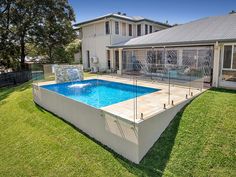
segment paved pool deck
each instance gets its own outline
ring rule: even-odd
[[[169,85],[157,82],[152,82],[148,81],[138,80],[136,85],[160,89],[159,91],[155,92],[142,96],[137,97],[136,100],[132,99],[115,104],[101,108],[101,109],[105,111],[126,119],[137,122],[142,121],[151,117],[163,111],[181,103],[186,100],[186,94],[189,100],[190,99],[195,96],[201,94],[204,89],[200,89],[192,88],[191,89],[184,87],[176,85],[170,85],[170,98],[169,95]],[[102,79],[115,82],[119,82],[129,84],[134,84],[133,78],[132,79],[102,75],[103,76],[94,77],[92,78]],[[135,112],[134,110],[135,104],[137,108]],[[164,109],[164,104],[166,105],[166,109]],[[172,106],[172,99],[174,104]],[[191,91],[193,95],[191,97]],[[170,99],[170,104],[168,103]],[[137,100],[137,105],[136,103]]]
[[[137,97],[136,99],[132,99],[104,107],[100,108],[102,110],[109,113],[127,120],[138,123],[139,122],[154,116],[155,115],[181,103],[186,100],[186,94],[188,100],[202,93],[205,89],[192,88],[189,90],[190,88],[177,85],[170,84],[170,89],[168,84],[164,84],[157,81],[154,82],[141,80],[137,80],[137,85],[142,86],[160,89],[159,91],[155,92],[142,96]],[[100,79],[110,81],[123,83],[128,84],[134,84],[134,80],[131,78],[123,78],[118,76],[103,75],[93,76],[85,79]],[[56,81],[48,81],[46,82],[41,82],[37,85],[43,85],[54,84]],[[164,104],[166,105],[166,109],[164,109]],[[170,90],[170,97],[169,94],[169,88]],[[174,104],[172,106],[172,100]],[[193,93],[191,94],[188,93]]]

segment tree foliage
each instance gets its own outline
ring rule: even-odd
[[[1,0],[0,3],[0,65],[3,65],[9,67],[13,67],[13,63],[17,63],[18,62],[17,57],[18,57],[20,53],[20,49],[18,44],[17,43],[18,40],[17,40],[16,36],[14,36],[15,29],[16,28],[11,26],[13,19],[12,14],[11,16],[12,1],[7,1]]]
[[[81,52],[81,40],[77,39],[75,39],[75,40],[68,44],[65,48],[65,50],[68,54],[68,57],[72,63],[73,59],[74,61],[74,54],[79,53],[77,52]]]
[[[78,53],[81,49],[81,40],[77,39],[76,39],[70,43],[66,46],[66,51],[73,54]]]
[[[74,60],[74,54],[79,52],[81,49],[81,41],[77,39],[76,39],[64,47],[60,46],[54,49],[52,54],[54,59],[55,58],[56,60],[53,62],[60,63],[67,63],[71,64]]]
[[[27,46],[34,46],[38,50],[40,54],[47,56],[47,61],[53,63],[57,61],[56,56],[52,55],[60,48],[63,48],[72,41],[75,37],[75,33],[72,26],[71,22],[75,20],[74,12],[72,8],[69,4],[67,0],[0,0],[0,28],[1,36],[0,43],[1,41],[0,48],[1,53],[0,58],[1,64],[5,65],[12,62],[12,61],[24,63],[25,61],[25,57],[27,54]]]

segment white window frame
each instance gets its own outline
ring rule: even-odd
[[[232,68],[233,64],[233,58],[234,50],[234,46],[236,49],[236,43],[226,43],[228,44],[224,44],[222,50],[222,60],[221,73],[221,75],[223,70],[228,71],[236,71],[236,69],[234,69]],[[232,47],[231,56],[231,64],[230,68],[226,68],[222,67],[224,66],[224,50],[225,46],[231,46]]]
[[[127,23],[123,22],[121,24],[122,33],[121,31],[122,35],[123,36],[127,36]],[[123,27],[124,27],[124,28],[123,29]]]
[[[235,87],[236,82],[228,81],[222,79],[223,75],[223,71],[236,71],[236,69],[232,69],[233,57],[233,49],[232,47],[231,63],[231,68],[223,68],[224,56],[224,47],[227,46],[236,46],[236,43],[226,43],[222,45],[221,56],[220,55],[221,59],[220,66],[221,64],[220,69],[221,69],[220,72],[219,80],[220,82],[220,86],[233,87],[231,86]]]

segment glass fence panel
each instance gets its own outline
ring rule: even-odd
[[[204,82],[211,80],[212,60],[212,48],[206,47],[196,48],[162,48],[154,49],[156,48],[148,49],[127,49],[123,51],[122,70],[122,74],[120,77],[134,76],[137,80],[137,90],[141,90],[140,86],[158,89],[152,93],[147,94],[143,96],[137,96],[135,106],[136,118],[139,119],[147,117],[153,113],[157,112],[180,103],[185,100],[201,92],[204,88]]]
[[[79,79],[75,76],[81,72],[75,70],[76,66],[70,66],[64,71],[56,69],[61,65],[38,65],[32,72],[35,80],[40,84],[43,82],[52,83],[64,83],[68,88],[62,88],[67,91],[67,95],[71,98],[84,103],[88,105],[109,113],[118,118],[123,118],[133,122],[134,124],[155,114],[179,104],[188,99],[198,94],[204,90],[204,82],[211,80],[212,60],[212,48],[151,48],[147,49],[124,49],[121,55],[120,50],[117,52],[110,52],[115,55],[109,59],[109,68],[105,73],[100,69],[98,63],[93,63],[91,67],[98,68],[87,72],[83,72],[83,78]],[[83,80],[79,84],[77,80]],[[61,77],[63,81],[57,78]],[[122,56],[122,60],[120,60],[120,56]],[[62,73],[66,73],[66,76]]]

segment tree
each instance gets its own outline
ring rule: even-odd
[[[32,41],[34,28],[37,24],[40,10],[39,8],[39,4],[37,0],[5,0],[1,2],[2,8],[3,6],[1,13],[3,17],[1,21],[1,27],[3,27],[3,37],[0,43],[7,47],[18,49],[20,53],[20,54],[19,58],[23,68],[24,64],[26,55],[25,50],[26,43]],[[7,41],[7,44],[4,45],[4,41]]]
[[[68,44],[69,45],[63,46],[58,46],[58,47],[54,49],[52,54],[54,59],[55,59],[54,62],[57,63],[69,63],[69,64],[73,63],[74,59],[74,54],[80,51],[81,49],[81,41],[77,39],[75,39],[75,40]]]
[[[12,17],[13,15],[12,25],[16,27],[15,35],[19,38],[20,50],[20,61],[22,65],[23,67],[24,65],[26,53],[26,43],[32,41],[33,36],[32,35],[31,33],[33,33],[35,25],[38,23],[38,16],[40,15],[39,13],[38,4],[36,0],[19,0],[15,1],[14,7],[12,10]]]
[[[65,49],[66,51],[72,54],[78,53],[81,49],[81,40],[77,39],[75,39],[75,40],[68,44]]]
[[[1,52],[0,57],[0,62],[4,64],[8,63],[13,57],[15,62],[19,60],[23,66],[25,59],[26,54],[27,56],[26,46],[30,44],[40,50],[41,53],[46,54],[51,62],[54,62],[53,53],[56,48],[62,48],[70,42],[75,38],[75,34],[72,25],[71,21],[75,20],[73,9],[69,4],[67,0],[40,0],[42,1],[34,0],[0,0],[0,7],[1,17],[0,21],[1,43],[0,48]]]
[[[15,28],[12,27],[12,23],[13,19],[11,14],[11,10],[14,5],[14,2],[11,0],[2,0],[4,1],[0,1],[0,65],[3,65],[9,68],[13,66],[13,63],[16,64],[18,63],[17,57],[19,56],[20,50],[19,46],[17,44],[17,39],[15,35],[14,34]]]
[[[69,5],[67,1],[63,0],[50,0],[46,2],[46,8],[42,9],[42,20],[39,24],[37,28],[36,43],[38,45],[42,48],[42,52],[47,54],[48,58],[48,62],[53,63],[58,61],[57,57],[54,54],[59,51],[61,52],[64,47],[72,41],[76,37],[75,32],[72,26],[71,21],[75,21],[75,18],[73,10]]]
[[[79,53],[77,52],[81,52],[81,40],[77,39],[75,39],[75,40],[68,44],[65,48],[65,50],[68,54],[67,57],[68,55],[68,60],[72,62],[74,59],[74,54]]]

